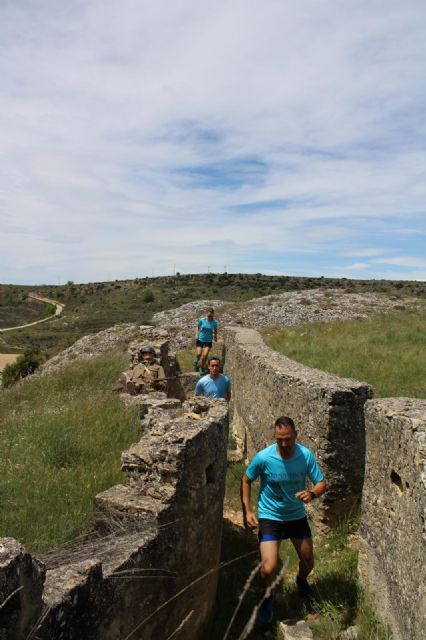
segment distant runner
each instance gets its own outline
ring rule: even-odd
[[[290,538],[299,558],[299,569],[295,582],[301,594],[307,598],[313,598],[313,592],[306,578],[312,570],[314,565],[312,534],[306,517],[304,505],[324,494],[327,486],[317,462],[310,450],[296,442],[297,434],[293,420],[285,415],[276,420],[275,425],[276,442],[255,455],[242,479],[241,494],[245,528],[251,529],[258,528],[262,566],[261,575],[266,588],[272,584],[276,571],[281,540]],[[259,611],[259,619],[265,623],[271,622],[273,617],[272,596],[264,599]],[[258,503],[258,521],[251,507],[251,483],[259,477],[261,482]],[[312,489],[308,491],[305,487],[306,476],[314,483]]]
[[[211,356],[209,360],[209,374],[202,377],[197,383],[195,387],[195,395],[217,398],[224,398],[229,402],[231,398],[231,383],[229,377],[220,373],[220,366],[221,362],[218,356]]]
[[[208,355],[212,346],[213,340],[217,342],[217,331],[218,323],[216,319],[214,319],[214,309],[209,308],[205,316],[199,318],[195,335],[196,341],[196,348],[197,356],[193,363],[197,370],[203,373],[207,371],[206,366]]]
[[[126,389],[129,394],[134,395],[145,392],[156,391],[165,391],[166,383],[165,373],[163,367],[155,362],[156,354],[155,349],[151,346],[147,346],[140,350],[143,360],[135,366],[126,384]]]

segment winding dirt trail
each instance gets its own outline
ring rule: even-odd
[[[53,318],[59,316],[62,312],[65,306],[64,304],[54,300],[44,297],[33,294],[28,294],[30,298],[44,302],[55,306],[55,311],[54,315],[23,325],[6,328],[1,328],[0,333],[2,333],[32,326],[49,321]]]

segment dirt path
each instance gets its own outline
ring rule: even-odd
[[[6,365],[11,364],[13,364],[19,356],[21,354],[0,354],[0,375]]]
[[[55,317],[59,316],[62,312],[64,308],[64,304],[54,300],[45,297],[39,296],[33,294],[29,294],[28,298],[29,297],[35,300],[38,300],[55,306],[55,311],[54,315],[23,325],[13,327],[5,328],[0,329],[0,333],[2,333],[32,326],[48,321]]]

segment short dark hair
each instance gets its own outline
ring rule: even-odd
[[[213,355],[209,357],[208,361],[209,363],[214,360],[221,362],[221,358],[215,355]]]
[[[286,427],[290,427],[295,433],[296,429],[294,422],[290,417],[286,416],[281,416],[276,420],[274,424],[275,428]]]
[[[208,308],[207,311],[207,313],[213,313],[214,315],[214,309],[212,308]]]

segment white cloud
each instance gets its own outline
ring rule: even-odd
[[[366,269],[370,267],[371,266],[367,263],[353,263],[353,264],[346,266],[345,269],[350,270],[357,270],[355,271]]]
[[[10,230],[0,242],[0,280],[20,280],[23,274],[47,281],[58,270],[65,279],[98,280],[107,271],[118,277],[161,271],[163,263],[184,261],[186,270],[205,270],[207,246],[222,264],[230,247],[235,269],[256,262],[256,271],[271,269],[265,258],[272,252],[290,273],[297,263],[287,256],[334,253],[341,257],[370,257],[409,250],[402,237],[417,238],[426,195],[425,167],[424,78],[423,61],[426,47],[422,32],[420,1],[378,0],[358,3],[302,0],[296,4],[266,0],[261,4],[245,0],[196,2],[192,0],[160,1],[112,0],[66,3],[25,1],[0,6],[0,71],[2,78],[0,110],[0,219]],[[262,201],[282,201],[283,205],[263,210]],[[251,210],[237,212],[235,205],[259,203]],[[413,265],[422,249],[413,242]],[[318,268],[313,257],[310,269]]]
[[[380,259],[376,259],[372,261],[378,264],[383,264],[396,265],[404,267],[426,269],[426,259],[422,258],[416,258],[408,256],[403,257],[391,257]]]

